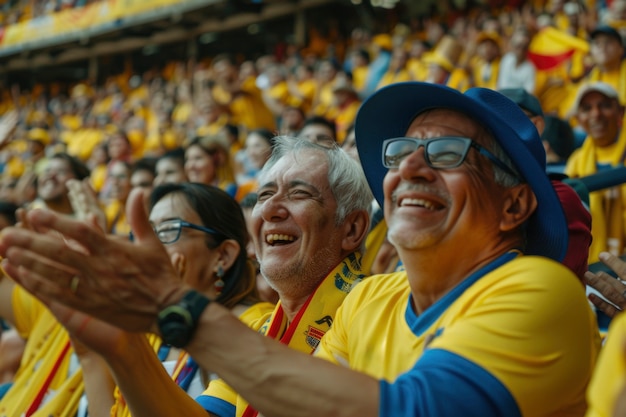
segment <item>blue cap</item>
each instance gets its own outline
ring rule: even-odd
[[[406,82],[389,85],[377,91],[363,103],[356,117],[355,130],[357,149],[368,182],[377,201],[382,207],[384,198],[382,185],[387,169],[382,164],[382,141],[389,138],[404,136],[408,128],[417,115],[429,109],[444,108],[458,111],[465,114],[491,132],[535,194],[538,202],[537,208],[528,221],[526,254],[544,256],[560,261],[565,257],[568,240],[567,226],[562,206],[546,173],[546,158],[544,149],[536,128],[516,103],[494,90],[482,88],[472,88],[463,93],[442,85],[418,82]]]
[[[590,38],[593,39],[599,35],[606,35],[614,39],[620,43],[620,45],[624,46],[624,41],[622,37],[618,31],[614,28],[608,25],[598,25],[590,34]]]

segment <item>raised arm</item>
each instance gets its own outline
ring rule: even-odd
[[[141,193],[134,192],[131,197],[129,217],[136,237],[134,244],[104,236],[88,224],[48,212],[41,211],[29,213],[29,219],[35,228],[56,230],[84,247],[88,255],[72,250],[57,239],[28,230],[8,229],[0,239],[0,252],[5,258],[3,265],[8,273],[28,289],[50,304],[60,302],[85,312],[115,325],[134,332],[156,331],[156,317],[163,308],[180,300],[187,291],[176,275],[162,246],[154,234],[143,210]],[[187,349],[201,367],[213,370],[264,415],[281,416],[333,415],[342,416],[376,416],[378,412],[378,380],[290,349],[249,329],[227,310],[214,302],[202,313],[198,329]],[[171,385],[167,375],[153,355],[131,358],[130,350],[112,356],[104,355],[135,417],[142,415],[156,416],[146,407],[159,403],[159,409],[167,410],[166,402],[177,403],[182,392]],[[151,383],[151,390],[131,382],[133,373],[138,369],[144,381],[148,372],[160,382]],[[75,275],[79,277],[78,287],[70,285]],[[141,335],[129,335],[135,343]],[[181,415],[177,405],[174,414]]]

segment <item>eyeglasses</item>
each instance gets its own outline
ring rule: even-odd
[[[222,234],[215,230],[181,220],[176,219],[163,222],[153,228],[159,240],[164,244],[170,244],[176,242],[180,237],[182,228],[188,228],[198,230],[208,234],[220,236]]]
[[[388,168],[398,168],[400,164],[407,156],[416,151],[422,146],[425,148],[425,160],[430,167],[437,169],[450,169],[460,166],[465,160],[470,148],[474,148],[481,154],[485,156],[501,169],[519,179],[519,175],[511,168],[486,149],[471,139],[459,137],[446,136],[428,139],[420,139],[403,137],[387,139],[383,143],[382,164]]]

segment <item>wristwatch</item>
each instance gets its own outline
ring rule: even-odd
[[[158,315],[157,324],[163,340],[167,344],[179,348],[183,348],[191,341],[198,323],[199,317],[210,302],[208,298],[202,294],[194,290],[189,290],[178,303],[169,306],[160,311]]]

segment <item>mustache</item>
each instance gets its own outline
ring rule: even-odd
[[[391,201],[395,204],[398,200],[398,195],[407,192],[411,192],[427,194],[435,195],[438,198],[444,201],[448,204],[450,204],[450,197],[447,193],[443,193],[439,188],[433,187],[429,185],[421,183],[417,183],[403,182],[392,192],[391,197]]]

